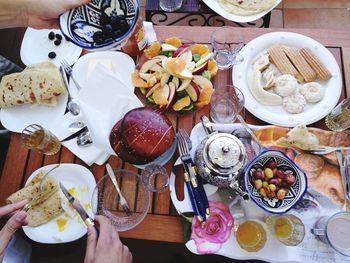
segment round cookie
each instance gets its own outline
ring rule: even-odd
[[[287,74],[275,78],[275,86],[274,91],[279,95],[283,97],[290,96],[296,92],[298,85],[296,78],[291,75]]]
[[[290,113],[294,114],[301,113],[303,110],[306,104],[306,101],[303,95],[302,96],[299,92],[295,92],[294,94],[290,96],[284,97],[282,101],[282,105],[283,109]]]
[[[324,96],[324,90],[322,86],[319,83],[315,82],[310,82],[305,84],[299,89],[300,93],[304,96],[307,102],[312,103],[316,103],[320,101]]]

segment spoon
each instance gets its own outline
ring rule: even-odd
[[[63,81],[64,84],[68,94],[68,99],[67,108],[70,113],[75,116],[79,115],[80,111],[80,107],[79,105],[71,96],[69,88],[69,85],[66,74],[62,66],[59,67],[60,71]]]
[[[77,137],[77,145],[81,147],[87,146],[93,143],[93,142],[90,136],[90,132],[87,130]]]
[[[78,131],[84,127],[86,125],[82,122],[75,122],[71,123],[68,127],[68,130],[73,133],[77,132]]]

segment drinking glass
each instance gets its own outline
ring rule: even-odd
[[[346,212],[339,212],[330,217],[326,216],[321,217],[315,224],[311,232],[322,242],[331,246],[331,247],[342,255],[350,257],[350,213]]]
[[[182,4],[182,0],[159,0],[160,8],[165,11],[168,12],[172,12],[181,8]]]
[[[305,227],[301,220],[296,216],[289,214],[284,215],[271,215],[266,218],[266,222],[268,229],[279,241],[287,246],[295,246],[299,244],[303,241],[305,234]]]
[[[151,164],[147,166],[146,166],[144,170],[141,173],[141,179],[143,183],[148,190],[152,192],[162,192],[166,190],[169,184],[169,177],[168,173],[164,167],[160,165],[156,164]]]
[[[236,234],[236,238],[238,243],[241,247],[243,249],[249,252],[256,252],[262,249],[265,245],[267,239],[266,232],[264,228],[261,224],[257,222],[252,220],[248,220],[239,225]]]
[[[218,68],[222,70],[228,69],[235,65],[240,63],[245,59],[238,53],[244,45],[243,40],[242,34],[238,30],[228,26],[224,26],[214,31],[211,36],[211,42],[214,52],[214,59],[216,60]]]
[[[344,99],[341,103],[336,106],[326,117],[325,121],[327,126],[330,130],[337,131],[342,131],[350,127],[350,99]]]
[[[32,150],[36,150],[43,154],[50,155],[56,154],[60,149],[61,148],[61,144],[57,137],[49,131],[41,126],[37,124],[33,124],[28,126],[22,131],[21,137],[22,143],[28,148]]]
[[[213,122],[218,123],[231,123],[235,121],[239,112],[243,109],[245,100],[242,92],[237,88],[231,85],[224,85],[216,87],[214,91],[211,99],[210,110],[210,116]]]

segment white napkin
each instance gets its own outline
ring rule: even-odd
[[[157,37],[155,32],[154,29],[152,22],[148,22],[144,21],[143,24],[145,32],[145,34],[149,44],[155,41],[157,41]]]

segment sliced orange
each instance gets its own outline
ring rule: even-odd
[[[185,69],[186,65],[186,61],[183,59],[179,57],[175,58],[172,58],[168,59],[166,66],[166,67],[170,74],[177,74],[181,72]]]
[[[136,70],[132,73],[131,77],[132,79],[132,83],[135,87],[142,88],[147,88],[149,87],[146,81],[142,79],[139,75],[139,71],[137,70]]]
[[[161,45],[159,41],[156,41],[154,42],[148,47],[144,50],[144,54],[147,59],[150,59],[158,55],[159,55],[159,54],[161,50]]]
[[[191,101],[191,100],[189,96],[185,96],[187,97],[184,97],[176,101],[176,102],[172,107],[174,111],[179,111],[184,108],[190,105]]]
[[[218,69],[217,64],[215,60],[210,60],[209,59],[207,68],[211,75],[211,77],[214,77],[217,73]]]
[[[213,88],[206,86],[202,89],[201,90],[200,95],[197,103],[196,104],[197,107],[202,107],[209,104],[211,99],[212,94],[214,90]]]
[[[163,94],[163,92],[162,87],[158,88],[154,91],[154,92],[152,96],[153,98],[155,103],[160,106],[166,105],[168,104],[168,100],[167,99]]]
[[[196,44],[192,46],[192,52],[193,54],[197,54],[202,55],[210,51],[209,50],[209,49],[207,45],[200,44]]]
[[[174,37],[169,38],[165,40],[165,43],[176,47],[178,48],[183,45],[182,44],[182,43],[180,39],[174,36]]]

